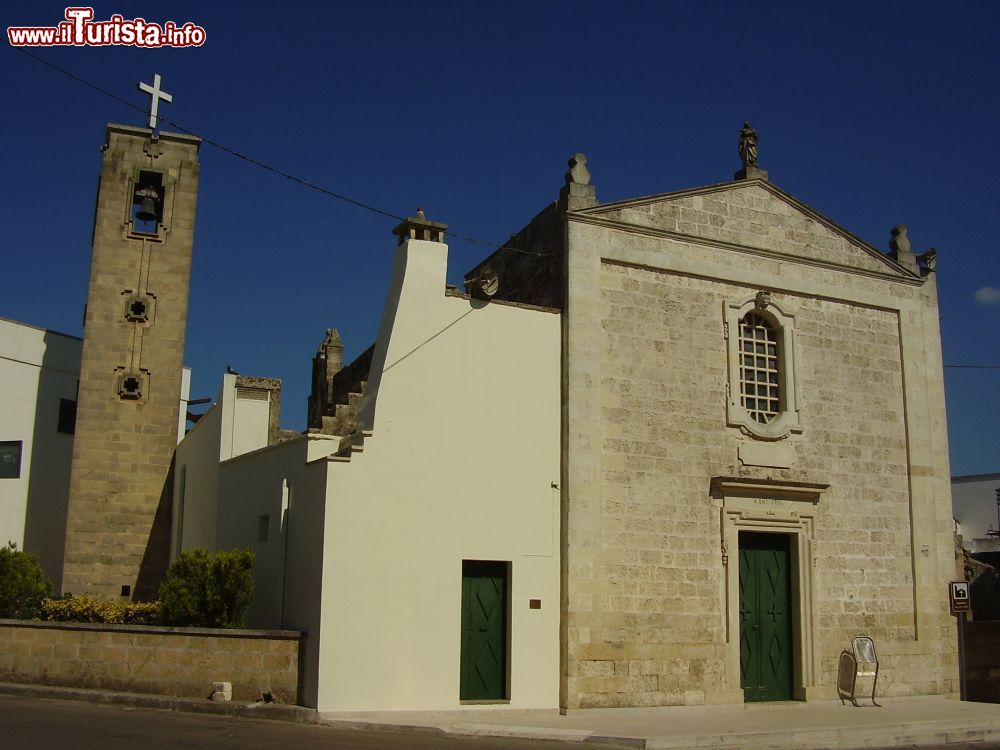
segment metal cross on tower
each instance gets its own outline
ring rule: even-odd
[[[172,95],[168,94],[160,89],[161,81],[161,76],[158,74],[154,74],[153,86],[142,82],[138,83],[138,89],[151,95],[151,101],[149,119],[149,127],[155,130],[157,126],[158,112],[158,106],[160,99],[168,103],[172,103]]]

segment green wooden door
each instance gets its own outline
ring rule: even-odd
[[[739,533],[739,549],[741,685],[746,701],[769,701],[790,700],[792,696],[792,651],[789,543],[789,536],[781,534],[755,533]]]
[[[462,596],[462,623],[460,700],[485,700],[506,698],[507,594],[507,564],[503,562],[475,561],[463,561]]]

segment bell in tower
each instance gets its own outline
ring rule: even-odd
[[[157,205],[159,197],[155,188],[149,187],[140,187],[136,192],[136,198],[140,207],[136,213],[136,218],[142,221],[147,222],[156,221],[158,216]]]
[[[133,221],[147,225],[143,227],[137,226],[133,229],[147,233],[156,233],[156,224],[163,223],[163,201],[165,194],[163,179],[164,175],[156,171],[141,170],[138,176],[131,199]]]

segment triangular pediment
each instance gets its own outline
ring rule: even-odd
[[[915,275],[897,264],[894,260],[770,183],[760,180],[748,180],[606,204],[579,210],[575,213],[611,223],[731,246],[756,249],[836,266],[911,278]]]

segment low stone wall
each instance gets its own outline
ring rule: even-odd
[[[965,624],[964,639],[965,645],[966,699],[970,701],[1000,703],[1000,620],[968,622]]]
[[[209,697],[214,681],[232,682],[234,701],[258,701],[268,691],[278,703],[298,703],[299,644],[303,634],[292,631],[234,630],[0,620],[0,681],[101,689],[182,697]]]

